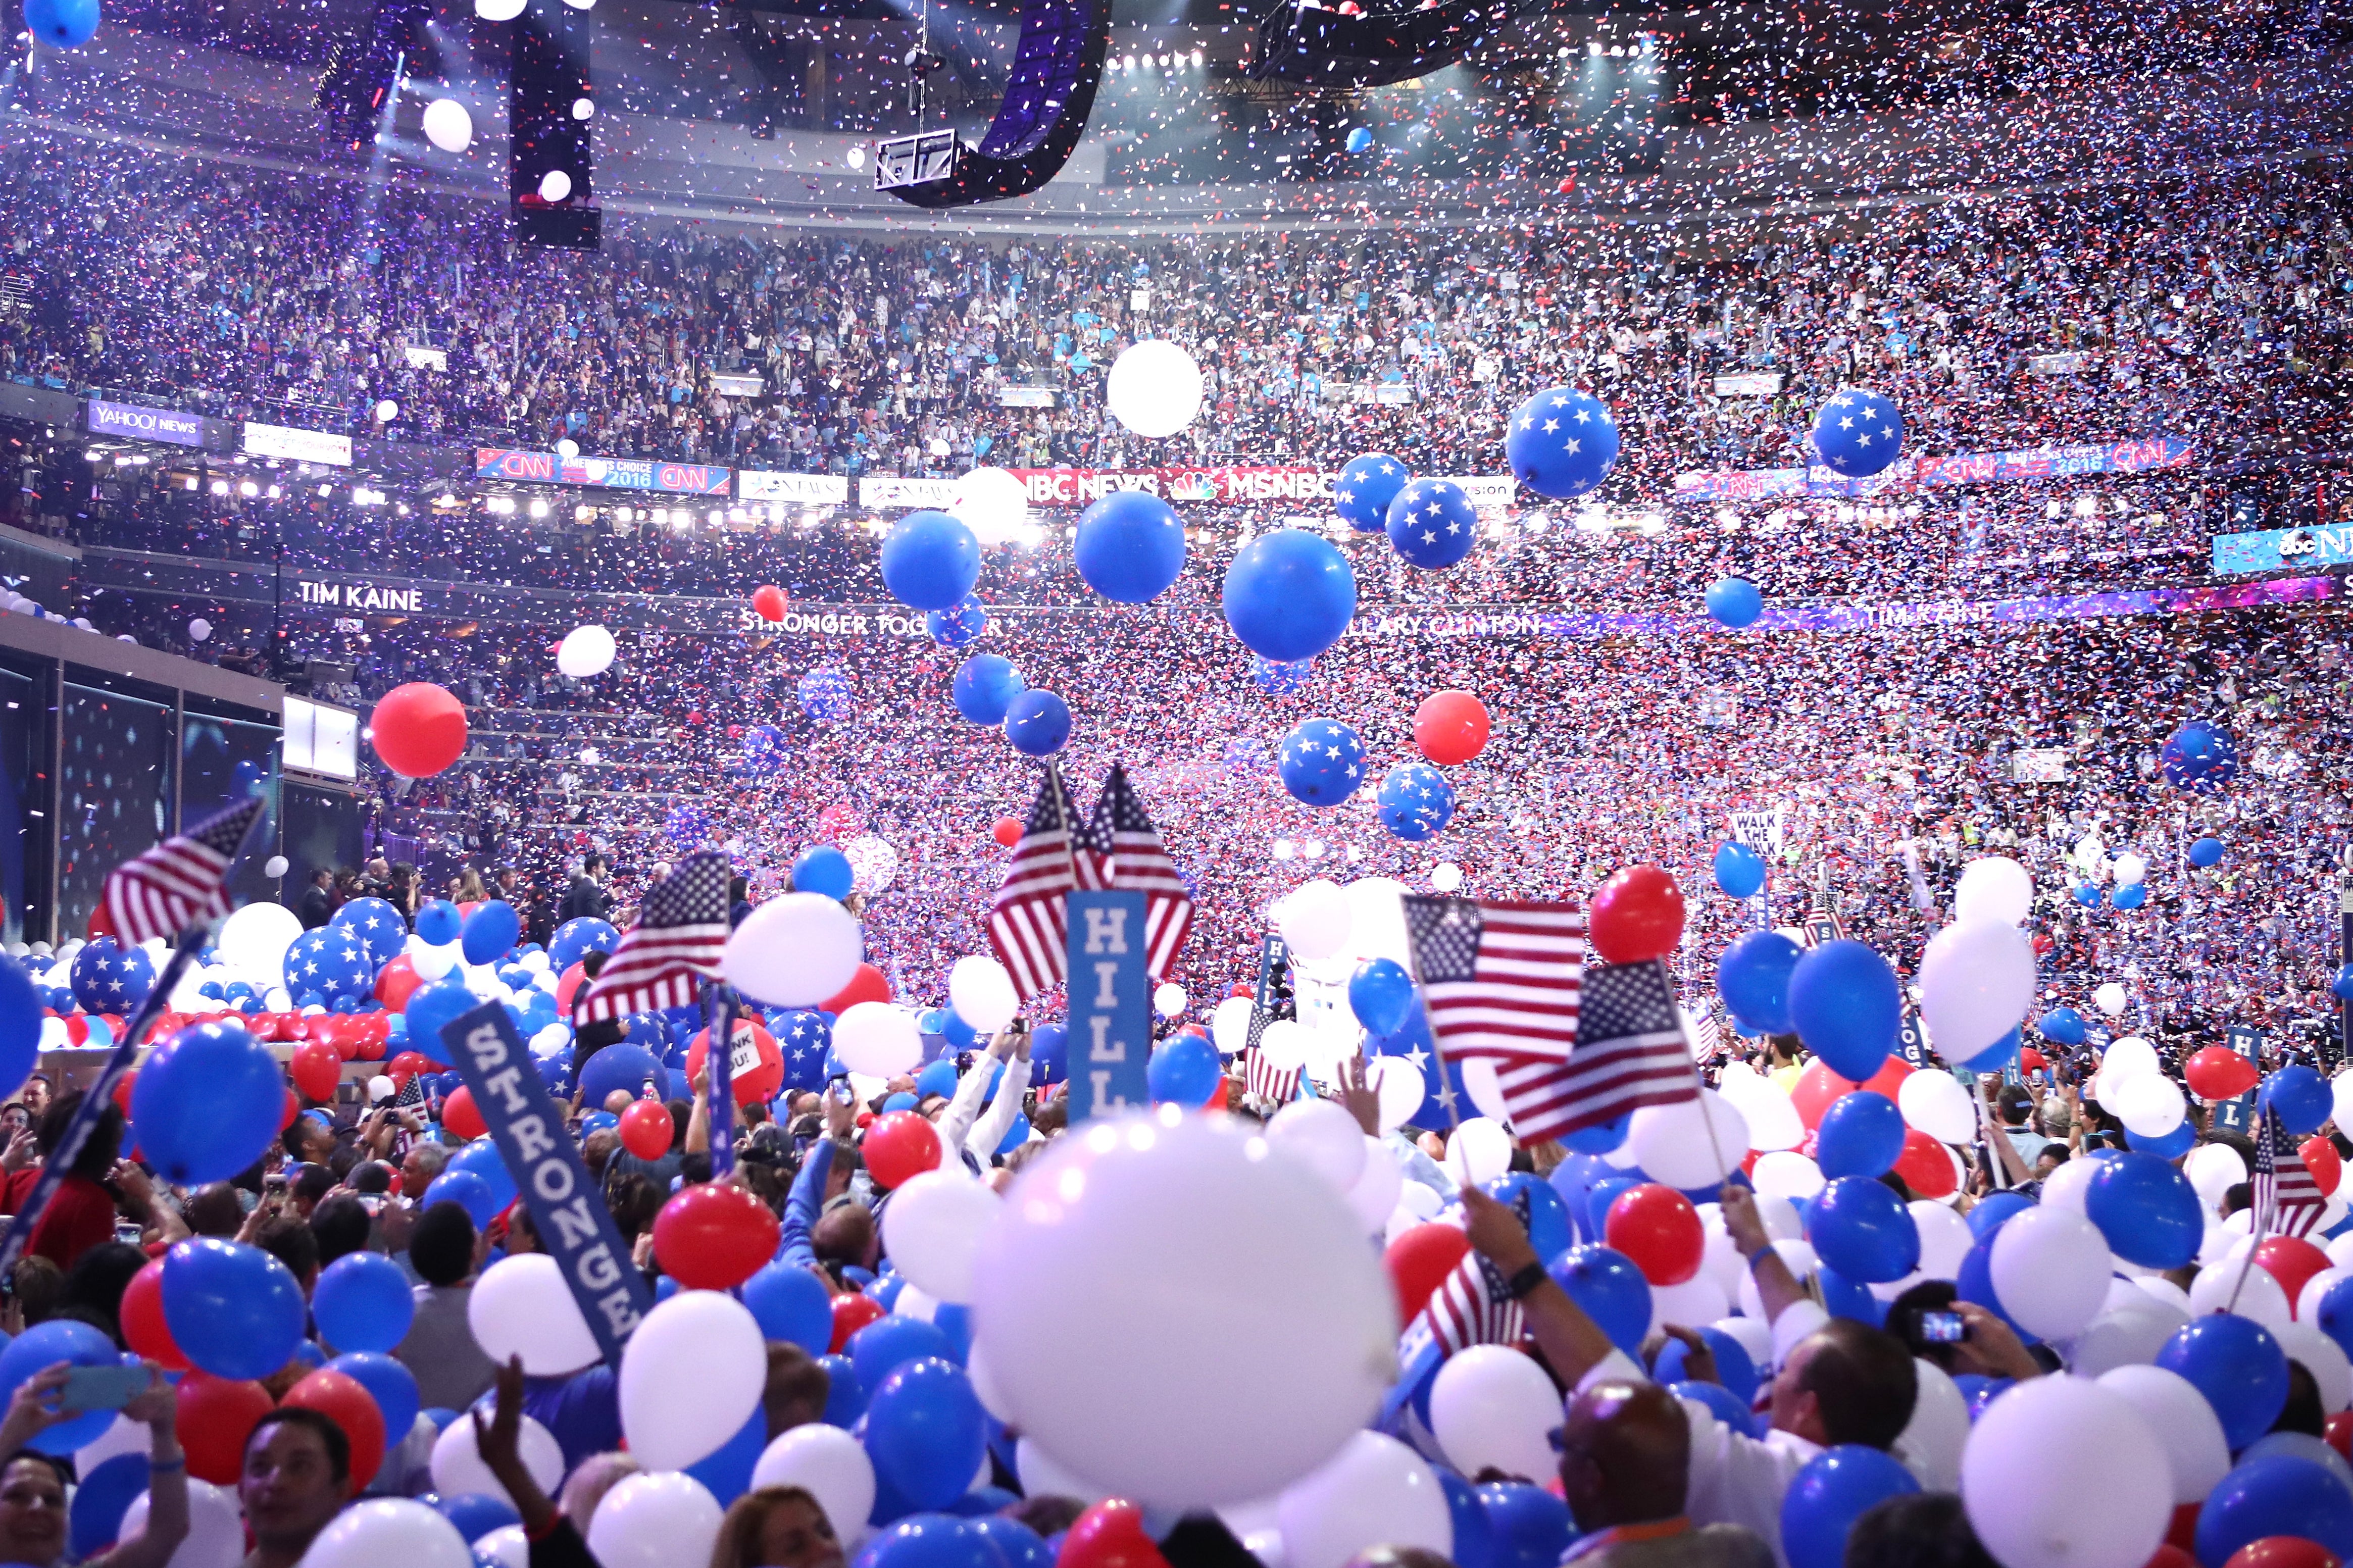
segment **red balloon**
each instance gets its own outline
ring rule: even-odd
[[[772,584],[763,584],[755,589],[751,596],[752,606],[762,619],[771,622],[780,622],[786,615],[787,604],[786,595],[778,587]]]
[[[888,1002],[892,997],[891,986],[879,970],[870,963],[860,963],[849,984],[839,994],[823,1005],[823,1010],[839,1016],[855,1004],[867,1001]]]
[[[1897,1057],[1890,1055],[1870,1078],[1856,1086],[1861,1090],[1878,1094],[1892,1100],[1896,1098],[1902,1083],[1915,1069]]]
[[[747,1280],[776,1256],[781,1228],[776,1214],[748,1190],[732,1184],[706,1183],[683,1188],[662,1206],[654,1222],[654,1252],[664,1271],[688,1289],[729,1289]]]
[[[2304,1537],[2276,1535],[2255,1540],[2242,1547],[2228,1559],[2223,1568],[2340,1568],[2340,1558],[2323,1545]]]
[[[2142,1568],[2199,1568],[2197,1561],[2189,1550],[2169,1540],[2161,1542],[2151,1558],[2147,1560]],[[2191,1512],[2193,1519],[2200,1505],[2183,1505]],[[2194,1524],[2191,1536],[2194,1541]]]
[[[1167,1561],[1144,1527],[1142,1509],[1136,1503],[1120,1499],[1109,1499],[1089,1507],[1069,1528],[1056,1560],[1056,1568],[1168,1568]]]
[[[734,1020],[732,1037],[734,1048],[731,1057],[731,1087],[738,1105],[764,1103],[774,1098],[782,1087],[785,1070],[783,1056],[773,1036],[754,1018],[739,1016]],[[707,1027],[696,1035],[691,1043],[686,1067],[689,1082],[703,1068],[710,1035]]]
[[[1903,1150],[1893,1168],[1920,1199],[1939,1199],[1951,1195],[1958,1187],[1958,1174],[1944,1146],[1928,1134],[1917,1129],[1906,1127]]]
[[[559,978],[555,994],[559,1010],[569,1017],[573,1004],[580,986],[586,982],[584,962],[575,962],[565,969]]]
[[[417,974],[409,955],[404,952],[388,962],[379,973],[374,990],[376,999],[393,1012],[404,1011],[409,995],[423,984],[421,977]]]
[[[358,1019],[354,1016],[328,1015],[315,1021],[322,1026],[316,1034],[334,1049],[340,1061],[348,1062],[358,1059],[362,1036]]]
[[[1012,847],[1018,843],[1022,834],[1023,825],[1018,819],[1009,816],[1004,816],[997,819],[993,827],[993,836],[997,843],[1005,847]]]
[[[2331,1266],[2324,1250],[2299,1237],[2275,1235],[2267,1237],[2254,1248],[2253,1262],[2270,1272],[2283,1289],[2293,1310],[2302,1290],[2312,1277]]]
[[[159,1258],[147,1263],[126,1287],[118,1310],[124,1341],[132,1351],[173,1371],[186,1372],[191,1365],[172,1337],[164,1317],[161,1299],[162,1261]]]
[[[419,1074],[434,1071],[436,1064],[420,1051],[410,1049],[396,1054],[387,1065],[387,1074],[404,1088],[407,1080]]]
[[[2326,1138],[2316,1135],[2300,1145],[2300,1155],[2324,1196],[2334,1194],[2341,1182],[2343,1168],[2342,1159],[2332,1142]]]
[[[301,1097],[290,1087],[285,1089],[280,1130],[281,1133],[291,1125],[301,1110]]]
[[[1649,1182],[1619,1194],[1605,1215],[1605,1244],[1630,1258],[1651,1286],[1672,1286],[1688,1281],[1697,1274],[1705,1249],[1704,1230],[1694,1205],[1682,1193],[1660,1184]]]
[[[2261,1075],[2254,1064],[2226,1046],[2205,1047],[2190,1054],[2184,1062],[2184,1077],[2191,1092],[2211,1102],[2230,1100],[2256,1087]]]
[[[191,1476],[216,1485],[235,1486],[242,1475],[245,1445],[257,1423],[273,1407],[273,1401],[259,1382],[224,1380],[197,1369],[184,1373],[176,1387],[175,1403],[178,1430]]]
[[[341,1077],[341,1058],[332,1047],[314,1038],[296,1046],[291,1055],[290,1072],[295,1087],[311,1100],[322,1103],[332,1101]]]
[[[1459,1226],[1428,1221],[1407,1228],[1387,1246],[1383,1260],[1397,1297],[1400,1323],[1411,1323],[1440,1284],[1451,1274],[1470,1249],[1468,1238]]]
[[[355,1495],[372,1482],[382,1464],[385,1447],[385,1421],[381,1408],[364,1385],[344,1373],[322,1367],[307,1374],[289,1390],[280,1404],[287,1407],[310,1409],[326,1416],[343,1430],[350,1445],[350,1491]]]
[[[469,1088],[461,1085],[451,1092],[443,1104],[443,1121],[446,1127],[460,1138],[469,1141],[482,1136],[487,1131],[486,1123],[475,1103]]]
[[[2326,1418],[2324,1431],[2326,1440],[2342,1455],[2353,1460],[2353,1410],[2334,1413]]]
[[[1428,761],[1443,766],[1468,763],[1481,753],[1492,734],[1490,717],[1482,703],[1472,694],[1457,689],[1434,692],[1419,704],[1413,720],[1416,744]]]
[[[134,1068],[126,1072],[115,1089],[112,1097],[116,1105],[127,1118],[130,1114],[131,1101],[139,1070]]]
[[[656,1162],[669,1152],[675,1135],[675,1122],[665,1103],[654,1100],[641,1100],[634,1102],[618,1117],[617,1134],[624,1148],[638,1158]]]
[[[358,1060],[376,1062],[383,1060],[388,1037],[389,1015],[385,1013],[372,1013],[356,1016],[356,1027],[358,1037]]]
[[[376,702],[369,721],[372,743],[379,757],[394,773],[411,778],[429,777],[443,772],[462,754],[469,738],[465,707],[450,691],[430,682],[412,682],[394,688]]]
[[[1829,1106],[1841,1096],[1857,1089],[1859,1085],[1838,1075],[1820,1060],[1816,1059],[1804,1068],[1789,1094],[1804,1126],[1810,1130],[1817,1129]]]
[[[860,1150],[875,1181],[887,1189],[895,1189],[917,1175],[941,1166],[942,1143],[934,1125],[914,1110],[899,1110],[877,1118],[867,1131]]]
[[[833,1327],[829,1349],[830,1353],[841,1353],[849,1339],[860,1330],[887,1315],[886,1310],[878,1301],[861,1293],[853,1292],[834,1297],[831,1305]]]
[[[1672,876],[1654,865],[1626,867],[1611,876],[1593,896],[1588,917],[1588,931],[1594,951],[1609,963],[1629,963],[1661,958],[1672,952],[1680,942],[1685,917],[1684,899]]]

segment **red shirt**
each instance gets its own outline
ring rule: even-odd
[[[69,1174],[64,1178],[39,1217],[29,1242],[29,1252],[49,1258],[62,1269],[69,1269],[84,1252],[114,1238],[115,1199],[101,1184],[79,1174]]]

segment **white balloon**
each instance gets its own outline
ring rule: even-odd
[[[1989,921],[2017,926],[2031,913],[2033,897],[2031,877],[2017,860],[2003,857],[1986,857],[1969,861],[1963,869],[1956,889],[1956,921],[1960,925]]]
[[[1470,1058],[1459,1064],[1465,1091],[1480,1115],[1508,1126],[1510,1112],[1493,1058]]]
[[[247,904],[233,911],[222,924],[215,945],[220,960],[249,982],[273,985],[281,984],[285,952],[304,928],[293,910],[275,902],[260,901]]]
[[[1071,1131],[1018,1176],[977,1261],[974,1325],[1015,1424],[1073,1473],[1147,1506],[1192,1509],[1259,1498],[1323,1465],[1371,1415],[1394,1372],[1395,1300],[1362,1226],[1341,1194],[1297,1161],[1273,1158],[1243,1127],[1168,1108]],[[1249,1358],[1227,1353],[1237,1342],[1255,1347]]]
[[[2032,945],[2010,920],[1983,917],[1942,928],[1927,943],[1920,966],[1920,1018],[1939,1055],[1948,1062],[1966,1063],[1988,1052],[2021,1023],[2035,996],[2036,967]]]
[[[2114,879],[2119,888],[2144,882],[2148,868],[2146,858],[2137,853],[2126,852],[2117,856],[2113,865]]]
[[[1771,1322],[1772,1352],[1770,1364],[1778,1366],[1785,1363],[1799,1345],[1831,1322],[1830,1313],[1815,1301],[1808,1300],[1795,1302],[1785,1308]]]
[[[1164,340],[1149,339],[1133,344],[1114,359],[1105,383],[1105,401],[1114,417],[1137,435],[1155,438],[1173,436],[1192,423],[1203,405],[1203,378],[1198,363],[1183,347]]]
[[[1019,1000],[1008,973],[997,960],[979,954],[958,958],[951,967],[948,984],[949,1003],[958,1016],[982,1035],[991,1035],[1006,1026],[1019,1010]]]
[[[542,176],[537,192],[543,202],[559,205],[569,197],[573,189],[573,182],[567,171],[557,169],[548,171]]]
[[[964,1303],[971,1300],[975,1258],[1001,1203],[996,1192],[969,1175],[960,1162],[914,1176],[896,1190],[882,1214],[883,1242],[890,1259],[909,1281],[944,1302]]]
[[[1464,1476],[1474,1476],[1490,1467],[1523,1479],[1540,1482],[1558,1468],[1547,1435],[1560,1426],[1563,1404],[1548,1375],[1532,1359],[1516,1349],[1487,1343],[1464,1349],[1445,1362],[1432,1384],[1429,1400],[1431,1430],[1448,1459]]]
[[[1409,1122],[1427,1099],[1427,1080],[1422,1070],[1405,1056],[1381,1055],[1372,1058],[1366,1070],[1367,1080],[1378,1097],[1378,1120],[1382,1132],[1389,1132]]]
[[[630,1474],[613,1486],[598,1502],[586,1531],[587,1547],[603,1568],[675,1568],[676,1564],[709,1562],[723,1518],[723,1510],[705,1487],[690,1476],[673,1472]]]
[[[1355,1434],[1330,1463],[1282,1491],[1278,1506],[1282,1535],[1292,1568],[1340,1568],[1368,1546],[1420,1547],[1445,1556],[1452,1551],[1451,1520],[1443,1491],[1429,1464],[1400,1441],[1367,1430]]]
[[[1452,862],[1440,862],[1432,867],[1430,876],[1430,885],[1433,890],[1441,893],[1451,893],[1461,887],[1463,874],[1459,865]]]
[[[1967,1401],[1950,1376],[1931,1362],[1915,1358],[1915,1397],[1912,1415],[1894,1447],[1909,1459],[1927,1490],[1953,1491],[1958,1485],[1962,1458],[1971,1427]]]
[[[1222,1000],[1212,1011],[1210,1024],[1212,1041],[1218,1050],[1226,1056],[1238,1056],[1247,1048],[1249,1026],[1254,1007],[1250,996],[1236,996]]]
[[[1349,1191],[1362,1173],[1366,1158],[1366,1140],[1354,1116],[1335,1101],[1319,1099],[1297,1100],[1279,1110],[1267,1124],[1265,1134],[1269,1145],[1299,1160],[1342,1194]]]
[[[479,18],[496,22],[510,21],[519,17],[526,7],[527,0],[475,0],[475,14]]]
[[[1748,1128],[1750,1149],[1762,1152],[1793,1150],[1805,1141],[1806,1128],[1788,1094],[1781,1087],[1754,1072],[1744,1063],[1729,1064],[1720,1076],[1719,1092],[1741,1113]]]
[[[213,630],[211,623],[204,618],[199,617],[190,620],[187,629],[191,642],[202,642],[208,639]]]
[[[2188,1111],[2183,1091],[2170,1079],[2153,1072],[2130,1077],[2100,1103],[2111,1110],[2136,1139],[2162,1137],[2180,1126]]]
[[[1714,1089],[1701,1089],[1697,1100],[1637,1109],[1631,1115],[1626,1143],[1642,1170],[1654,1180],[1684,1191],[1722,1182],[1745,1156],[1751,1143],[1746,1121],[1740,1111]]]
[[[1925,1279],[1956,1279],[1961,1263],[1972,1247],[1975,1239],[1965,1219],[1952,1209],[1934,1200],[1915,1200],[1907,1205],[1921,1243],[1919,1275]]]
[[[2332,1265],[2312,1276],[2299,1291],[2294,1306],[2295,1320],[2302,1321],[2315,1321],[2321,1303],[2328,1289],[2340,1280],[2353,1276],[2353,1272],[2340,1266]]]
[[[1985,1549],[2006,1568],[2142,1568],[2164,1537],[2174,1511],[2172,1472],[2167,1453],[2133,1402],[2097,1383],[2071,1377],[2041,1377],[2018,1384],[1989,1404],[1972,1429],[1963,1458],[1960,1489],[1968,1516]]]
[[[1182,1015],[1187,1006],[1188,997],[1183,986],[1173,983],[1165,983],[1155,987],[1153,995],[1154,1011],[1162,1018],[1174,1018]]]
[[[2189,1321],[2189,1314],[2140,1292],[2139,1305],[2122,1309],[2112,1307],[2099,1315],[2064,1347],[2067,1364],[2078,1376],[2098,1376],[2119,1367],[2151,1363],[2174,1334]]]
[[[1978,1114],[1968,1090],[1948,1072],[1917,1071],[1908,1074],[1899,1085],[1896,1102],[1906,1124],[1942,1142],[1951,1144],[1968,1143],[1975,1137]]]
[[[426,1504],[405,1498],[377,1498],[357,1501],[338,1513],[312,1541],[301,1562],[304,1568],[473,1568],[473,1552],[461,1533],[445,1516]]]
[[[966,526],[981,544],[1002,544],[1025,537],[1029,523],[1029,489],[1020,479],[1003,468],[984,465],[969,471],[955,481],[944,510]]]
[[[525,1373],[538,1377],[575,1373],[601,1360],[601,1352],[554,1256],[543,1253],[520,1253],[497,1261],[480,1275],[468,1294],[468,1325],[475,1343],[496,1363],[520,1354]]]
[[[611,632],[602,625],[590,624],[578,626],[565,636],[558,645],[556,660],[559,670],[569,678],[585,679],[603,673],[613,664],[617,656],[617,644]]]
[[[623,1433],[640,1465],[654,1470],[681,1469],[711,1455],[733,1437],[759,1405],[766,1373],[766,1349],[759,1326],[747,1308],[723,1293],[701,1289],[684,1291],[653,1307],[625,1346],[617,1382]]]
[[[2198,1388],[2176,1373],[2151,1365],[2125,1365],[2097,1374],[2097,1385],[2126,1400],[2141,1416],[2147,1430],[2163,1448],[2174,1506],[2200,1503],[2232,1466],[2225,1435],[2212,1406]]]
[[[237,1491],[191,1478],[186,1480],[190,1516],[189,1532],[167,1560],[166,1568],[237,1568],[246,1558],[244,1521]],[[118,1528],[118,1540],[143,1532],[149,1510],[149,1494],[142,1490],[129,1505]]]
[[[2185,1159],[2182,1168],[2210,1211],[2219,1210],[2231,1186],[2249,1180],[2249,1173],[2243,1158],[2227,1143],[2204,1143],[2192,1148]]]
[[[274,879],[283,878],[290,868],[290,864],[287,858],[282,855],[272,855],[264,864],[264,873],[266,877]]]
[[[529,1539],[522,1525],[501,1526],[480,1536],[473,1544],[478,1560],[486,1560],[496,1568],[529,1568]]]
[[[1728,1316],[1707,1325],[1735,1339],[1748,1354],[1753,1364],[1761,1370],[1773,1365],[1771,1332],[1768,1326],[1757,1318]]]
[[[1788,1149],[1761,1154],[1754,1166],[1751,1178],[1757,1191],[1795,1201],[1808,1200],[1821,1191],[1827,1182],[1815,1160]]]
[[[2284,1291],[2268,1269],[2250,1262],[2245,1255],[2245,1238],[2238,1237],[2232,1255],[2200,1269],[2189,1289],[2193,1318],[2228,1310],[2260,1323],[2276,1337],[2284,1332],[2294,1320]]]
[[[1313,961],[1334,957],[1341,952],[1349,939],[1353,914],[1347,896],[1336,884],[1319,877],[1303,884],[1278,902],[1273,910],[1277,925],[1294,956]]]
[[[1998,1230],[1989,1258],[1992,1287],[2010,1317],[2031,1334],[2046,1339],[2062,1339],[2079,1333],[2105,1304],[2111,1268],[2111,1256],[2101,1234],[2089,1219],[2070,1211],[2039,1205],[2018,1213]]]
[[[799,1486],[813,1495],[840,1540],[853,1542],[865,1529],[874,1503],[877,1483],[871,1462],[861,1443],[848,1431],[824,1423],[812,1423],[788,1429],[770,1442],[754,1466],[752,1487]]]
[[[2353,1361],[2336,1342],[2310,1322],[2293,1321],[2274,1332],[2289,1360],[2302,1363],[2314,1378],[2324,1412],[2330,1415],[2344,1409],[2353,1401]]]
[[[1351,1208],[1368,1230],[1380,1228],[1399,1203],[1406,1184],[1402,1168],[1376,1138],[1366,1137],[1363,1170],[1346,1194]]]
[[[1028,1436],[1018,1438],[1016,1450],[1016,1473],[1026,1497],[1070,1497],[1090,1505],[1111,1495],[1107,1490],[1063,1468]]]
[[[855,1004],[841,1014],[832,1033],[832,1046],[847,1069],[883,1079],[912,1070],[921,1062],[923,1048],[919,1025],[913,1015],[891,1003],[867,1001]]]
[[[1277,1019],[1268,1023],[1261,1033],[1259,1048],[1266,1064],[1275,1071],[1285,1072],[1305,1067],[1315,1046],[1313,1030],[1293,1019]]]
[[[101,1435],[73,1453],[76,1474],[86,1477],[99,1465],[108,1459],[125,1454],[145,1455],[150,1451],[151,1438],[145,1426],[118,1415]]]
[[[1441,1164],[1459,1185],[1479,1185],[1508,1172],[1511,1154],[1510,1137],[1501,1125],[1487,1117],[1475,1117],[1462,1121],[1449,1138]]]
[[[2086,1214],[2086,1192],[2091,1177],[2097,1173],[2099,1163],[2089,1159],[2071,1159],[2062,1163],[2042,1184],[2041,1206],[2064,1210],[2079,1215]]]
[[[434,1444],[428,1465],[436,1491],[444,1496],[476,1494],[513,1501],[478,1452],[471,1420],[460,1417],[443,1428]],[[565,1467],[561,1447],[546,1427],[529,1415],[522,1415],[519,1431],[518,1450],[523,1466],[543,1490],[554,1491],[564,1477]]]
[[[412,934],[407,940],[407,951],[414,970],[423,981],[430,982],[443,978],[459,967],[462,956],[461,944],[456,942],[438,945],[426,942],[421,937]]]
[[[2136,1037],[2127,1037],[2114,1040],[2100,1058],[2100,1074],[2104,1086],[2113,1092],[2136,1077],[2149,1075],[2162,1076],[2162,1066],[2154,1048],[2145,1040]]]
[[[851,981],[863,956],[862,935],[857,921],[842,904],[819,893],[786,893],[759,903],[728,938],[722,954],[722,976],[745,995],[775,1007],[812,1008],[839,994]]]
[[[1653,1325],[1695,1326],[1720,1319],[1730,1311],[1732,1303],[1729,1294],[1719,1281],[1704,1271],[1689,1280],[1674,1286],[1652,1286],[1651,1289]]]
[[[453,99],[440,97],[427,104],[422,114],[422,131],[433,147],[447,153],[459,153],[465,152],[472,141],[474,130],[470,113],[463,104]]]
[[[2105,1016],[2114,1017],[2124,1012],[2127,998],[2126,989],[2121,984],[2112,981],[2102,984],[2094,990],[2093,997],[2096,1008]]]

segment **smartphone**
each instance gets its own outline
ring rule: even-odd
[[[60,1408],[76,1411],[118,1410],[149,1387],[151,1375],[147,1367],[117,1365],[75,1366],[69,1369],[59,1396]]]
[[[1918,1311],[1916,1317],[1916,1338],[1923,1344],[1953,1344],[1962,1342],[1968,1336],[1968,1321],[1956,1311],[1924,1310]]]
[[[287,1189],[289,1183],[288,1177],[283,1172],[266,1174],[262,1181],[262,1190],[265,1196],[281,1194]]]

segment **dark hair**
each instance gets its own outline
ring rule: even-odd
[[[2002,1087],[1997,1097],[1997,1108],[2006,1125],[2024,1125],[2033,1108],[2032,1097],[2021,1084],[2009,1084]]]
[[[336,1184],[336,1177],[330,1167],[306,1163],[293,1173],[289,1194],[314,1205],[323,1200]]]
[[[366,1249],[372,1218],[358,1198],[349,1194],[338,1194],[322,1200],[312,1212],[309,1223],[316,1246],[319,1264],[322,1268],[344,1256]]]
[[[346,1184],[354,1194],[380,1195],[389,1193],[393,1172],[391,1166],[380,1161],[369,1160],[359,1164],[346,1176]]]
[[[256,1234],[255,1244],[278,1258],[300,1279],[313,1276],[321,1265],[321,1247],[309,1225],[300,1218],[282,1215],[264,1222]]]
[[[1912,1355],[1895,1336],[1850,1319],[1833,1319],[1811,1337],[1818,1342],[1800,1373],[1799,1388],[1816,1396],[1828,1445],[1858,1444],[1883,1450],[1891,1447],[1909,1423],[1916,1398],[1917,1373]]]
[[[341,1426],[322,1413],[301,1406],[280,1405],[264,1414],[249,1433],[244,1444],[244,1452],[249,1454],[256,1441],[275,1426],[290,1426],[311,1432],[319,1437],[328,1456],[332,1477],[339,1484],[349,1480],[351,1470],[351,1443]]]
[[[1923,1492],[1888,1498],[1862,1513],[1851,1526],[1845,1546],[1842,1568],[1996,1568],[1995,1563],[1976,1536],[1958,1497],[1949,1492]]]
[[[119,1106],[110,1102],[102,1110],[89,1137],[70,1168],[70,1173],[100,1183],[107,1178],[120,1152],[126,1118]],[[36,1135],[37,1142],[45,1159],[57,1152],[83,1101],[84,1092],[79,1089],[55,1100],[45,1111]]]
[[[429,1284],[447,1287],[461,1282],[472,1269],[477,1234],[473,1221],[462,1205],[446,1198],[430,1204],[414,1226],[409,1245],[410,1260],[419,1277]]]
[[[67,1272],[59,1308],[81,1308],[108,1321],[108,1332],[121,1345],[119,1324],[121,1301],[129,1284],[149,1261],[142,1247],[110,1240],[85,1251]]]

